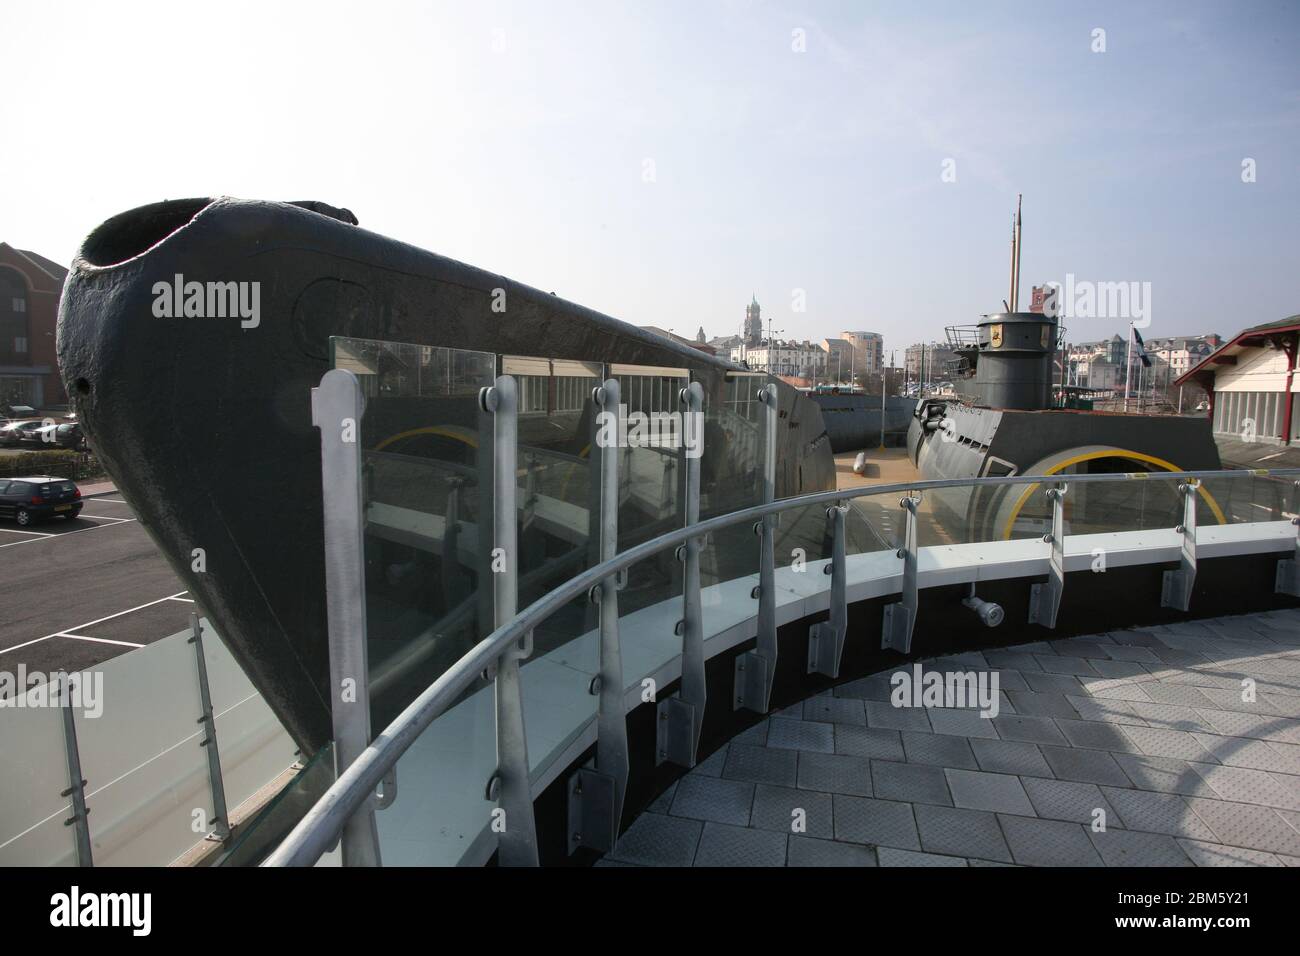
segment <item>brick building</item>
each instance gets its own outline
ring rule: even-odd
[[[39,409],[65,404],[67,400],[58,371],[55,348],[55,331],[60,298],[67,269],[35,253],[0,242],[0,414],[6,413],[9,405],[26,405]]]

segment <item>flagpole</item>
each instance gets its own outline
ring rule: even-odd
[[[1128,411],[1132,365],[1131,360],[1133,340],[1133,326],[1130,322],[1130,330],[1126,355],[1126,370],[1125,391],[1123,409],[1124,413]]]

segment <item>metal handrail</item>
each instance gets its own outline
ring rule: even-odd
[[[704,520],[639,544],[585,571],[555,588],[479,642],[419,695],[358,756],[262,865],[269,866],[310,866],[335,842],[348,820],[372,798],[384,777],[429,725],[450,707],[457,697],[510,647],[572,601],[605,580],[656,554],[732,526],[751,522],[792,509],[835,504],[855,498],[960,487],[991,487],[1066,482],[1077,484],[1143,480],[1176,481],[1257,477],[1300,477],[1300,468],[1207,471],[1114,473],[1079,475],[1024,475],[990,478],[924,480],[819,492],[773,501]]]

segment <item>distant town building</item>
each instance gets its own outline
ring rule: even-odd
[[[906,349],[904,355],[904,365],[907,377],[911,382],[921,381],[936,382],[944,380],[949,377],[948,368],[960,358],[946,343],[929,342],[913,344]]]
[[[716,354],[716,350],[712,346],[697,339],[693,340],[680,336],[669,330],[654,326],[641,326],[640,328],[678,343],[698,350],[710,355]],[[700,333],[704,332],[701,327]]]
[[[860,370],[856,368],[852,344],[841,338],[833,338],[823,339],[820,344],[822,351],[826,353],[826,378],[834,382],[848,382],[851,375]]]
[[[868,374],[879,374],[883,363],[883,337],[878,333],[859,331],[841,331],[840,338],[849,344],[854,352],[854,366],[856,370]]]
[[[757,347],[763,340],[763,330],[761,316],[761,307],[753,295],[751,304],[746,307],[743,331],[744,345],[751,347]]]
[[[1068,384],[1095,389],[1112,390],[1122,394],[1126,386],[1150,395],[1153,400],[1162,400],[1171,404],[1177,401],[1170,394],[1175,379],[1184,374],[1223,341],[1216,332],[1205,335],[1145,338],[1145,350],[1152,364],[1150,368],[1141,364],[1137,354],[1132,355],[1133,372],[1130,377],[1125,366],[1129,355],[1129,343],[1126,337],[1114,333],[1110,338],[1094,342],[1074,343],[1068,346]]]
[[[707,344],[707,338],[703,326],[700,326],[697,333],[696,340],[696,344]]]
[[[811,379],[819,378],[825,375],[827,354],[820,346],[807,341],[802,342],[777,340],[773,341],[762,340],[758,346],[753,347],[743,344],[732,349],[730,356],[733,362],[746,364],[749,368],[764,371],[777,376],[792,376]]]
[[[40,410],[67,403],[67,399],[58,370],[55,349],[55,332],[59,303],[67,269],[38,254],[0,242],[0,414],[7,414],[9,406],[27,406]]]

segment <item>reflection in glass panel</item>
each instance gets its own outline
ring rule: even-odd
[[[493,383],[496,358],[491,354],[419,345],[335,337],[330,340],[333,365],[356,373],[367,401],[362,424],[366,599],[372,726],[379,729],[491,629],[490,588],[480,587],[491,542],[491,459],[478,453],[491,447],[491,419],[479,409],[478,390]]]
[[[595,442],[596,420],[592,392],[603,381],[600,364],[564,360],[507,356],[502,358],[502,372],[517,379],[520,401],[517,459],[518,548],[518,608],[525,608],[557,586],[598,561],[599,484],[596,478],[600,451]],[[534,659],[594,628],[596,608],[586,601],[577,601],[551,617],[534,634]]]
[[[1243,473],[1232,478],[1211,478],[1203,481],[1199,499],[1197,519],[1199,525],[1210,522],[1231,523],[1282,521],[1296,517],[1296,491],[1291,478]]]
[[[1066,533],[1072,535],[1172,528],[1182,522],[1182,505],[1178,490],[1179,481],[1160,477],[1160,472],[1151,472],[1149,478],[1089,483],[1070,482],[1068,477],[1086,468],[1086,473],[1137,471],[1134,461],[1114,458],[1096,460],[1062,470],[1058,475],[1068,485],[1063,507]],[[1012,537],[1017,539],[1038,537],[1050,533],[1052,502],[1044,492],[1055,483],[1014,487],[999,516],[1002,523],[999,533],[1010,527]],[[1198,495],[1198,517],[1199,522],[1219,523],[1203,495]]]
[[[758,391],[769,382],[764,373],[727,372],[724,376],[702,377],[705,391],[703,454],[701,460],[700,517],[705,519],[762,503],[764,431],[763,425],[764,406],[758,399]],[[756,613],[756,601],[739,579],[758,574],[760,544],[752,523],[738,524],[714,533],[701,555],[701,582],[705,636],[718,632],[734,621]],[[709,589],[725,582],[737,582],[735,587]]]
[[[630,443],[619,449],[619,552],[685,525],[685,449],[676,441],[660,441],[652,443]],[[628,415],[666,416],[676,429],[681,422],[680,392],[690,384],[686,370],[614,365],[610,375],[619,382],[622,403]],[[620,614],[626,614],[682,595],[682,568],[671,548],[629,569],[627,585],[620,593]],[[657,433],[661,438],[669,434],[663,428]]]

